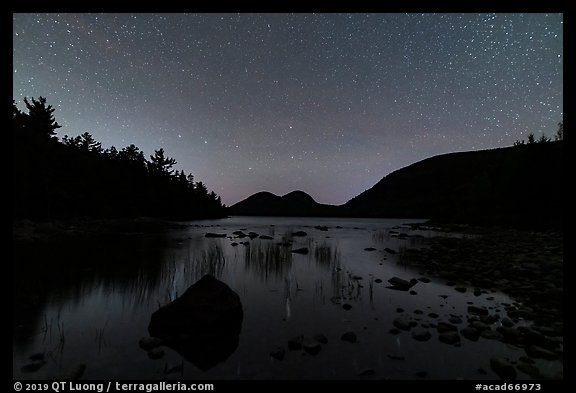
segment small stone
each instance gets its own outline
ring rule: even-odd
[[[35,372],[45,365],[46,363],[46,361],[39,361],[41,362],[37,362],[25,365],[22,368],[21,366],[21,371],[24,373],[30,373]]]
[[[352,343],[356,343],[357,341],[357,337],[355,333],[353,332],[346,332],[341,336],[341,340],[344,341]]]
[[[310,342],[312,343],[306,343],[303,345],[304,351],[314,356],[318,354],[321,351],[322,347],[319,343],[315,342]]]
[[[500,333],[500,332],[489,329],[485,330],[483,330],[480,334],[480,336],[486,339],[501,340],[505,337]]]
[[[270,355],[271,357],[278,360],[283,360],[285,356],[285,350],[283,347],[279,347],[270,353]]]
[[[163,350],[160,348],[153,348],[147,352],[149,358],[154,359],[158,359],[162,358],[165,354],[164,350]]]
[[[307,236],[307,233],[303,231],[297,231],[293,233],[292,236],[300,237],[304,237]]]
[[[438,337],[441,342],[448,344],[456,344],[460,342],[460,338],[459,334],[455,331],[445,331],[447,332],[440,333]]]
[[[412,332],[412,338],[418,341],[427,341],[431,338],[431,334],[429,331],[422,329],[417,329]]]
[[[352,305],[346,303],[342,305],[342,307],[344,310],[348,310],[352,309]]]
[[[488,315],[488,313],[489,313],[487,309],[483,307],[472,306],[468,306],[468,312],[472,314],[479,315]]]
[[[451,331],[457,332],[458,330],[459,329],[455,326],[451,324],[444,322],[439,322],[437,325],[437,331],[440,333]]]
[[[516,372],[514,367],[506,359],[497,356],[493,356],[490,360],[490,366],[493,371],[503,380],[512,380],[516,379]]]
[[[529,356],[533,358],[538,358],[550,360],[555,360],[558,356],[553,352],[543,348],[535,345],[532,345],[527,347],[526,346],[525,350],[528,355]]]
[[[414,284],[398,277],[394,277],[388,280],[388,282],[392,285],[392,289],[403,290],[407,290],[413,286]]]
[[[364,251],[375,251],[376,249],[377,248],[369,247],[368,248],[364,248]]]
[[[414,310],[414,314],[418,314],[419,315],[423,314],[423,311],[419,309],[415,309],[417,310]]]
[[[388,253],[392,254],[396,254],[398,252],[394,250],[389,248],[384,248],[384,252],[385,251]]]
[[[305,255],[309,253],[309,249],[305,247],[297,249],[294,249],[291,251],[292,253],[301,254]]]
[[[397,309],[396,307],[396,312],[401,313],[405,311],[403,308],[398,307]]]
[[[265,240],[273,240],[273,237],[265,235],[260,235],[259,238]]]
[[[480,331],[482,331],[490,329],[490,326],[487,324],[483,322],[479,321],[474,321],[469,325],[472,327]]]
[[[418,277],[418,281],[419,281],[423,283],[429,283],[432,281],[428,278],[426,277],[420,277],[419,279]]]
[[[460,324],[462,323],[462,319],[458,317],[454,316],[451,316],[448,321],[453,324]]]
[[[375,372],[374,370],[369,368],[362,371],[357,374],[359,376],[367,376],[375,374]]]
[[[480,335],[480,332],[476,329],[472,327],[467,327],[460,330],[460,334],[464,337],[472,341],[477,341]]]
[[[538,377],[540,376],[540,372],[537,367],[533,366],[534,365],[523,363],[521,363],[515,367],[522,372],[530,376],[534,377]]]
[[[395,320],[394,318],[393,324],[396,328],[407,331],[411,329],[410,328],[409,322],[402,318],[396,318]]]
[[[410,295],[416,295],[419,293],[415,292],[417,291],[411,290],[409,292]]]
[[[466,292],[467,288],[465,287],[455,287],[454,289],[459,292],[464,293]]]
[[[514,326],[514,322],[510,319],[506,317],[507,318],[503,318],[501,321],[502,326],[506,327],[510,327]]]
[[[436,313],[432,312],[428,314],[429,317],[433,318],[437,318],[440,316]]]
[[[29,358],[31,360],[38,361],[42,361],[46,358],[45,357],[44,353],[36,353],[38,354],[31,355]]]
[[[303,336],[301,335],[288,340],[288,350],[298,350],[302,349]]]
[[[162,340],[156,337],[143,337],[143,338],[139,340],[139,344],[140,348],[141,348],[148,351],[161,345],[162,344]]]
[[[378,278],[374,280],[376,283],[382,283],[382,280],[379,278]]]

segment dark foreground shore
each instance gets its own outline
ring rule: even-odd
[[[511,304],[503,304],[507,317],[501,318],[499,310],[481,311],[473,306],[469,306],[468,325],[461,334],[474,338],[479,335],[493,338],[525,350],[527,356],[518,360],[496,359],[496,368],[502,370],[504,379],[513,366],[536,378],[547,378],[562,379],[562,375],[546,375],[534,365],[534,359],[554,361],[563,361],[563,234],[559,232],[536,232],[506,229],[495,229],[460,227],[446,227],[439,230],[447,234],[424,239],[423,247],[402,250],[402,263],[420,268],[422,274],[447,280],[445,284],[460,292],[473,291],[474,296],[486,296],[495,291],[505,292],[516,301]]]

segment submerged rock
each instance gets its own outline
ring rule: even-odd
[[[341,336],[341,340],[344,341],[352,343],[356,343],[357,341],[357,337],[355,333],[350,331],[345,333]]]
[[[362,371],[357,374],[359,376],[365,376],[374,375],[375,373],[375,371],[373,369],[369,368]]]
[[[156,337],[143,337],[143,338],[139,340],[139,347],[145,350],[148,351],[161,345],[162,344],[162,340]]]
[[[402,279],[398,277],[394,277],[388,280],[388,282],[392,285],[392,289],[394,289],[406,291],[410,289],[414,284],[406,280]]]
[[[285,356],[285,350],[283,347],[279,347],[274,350],[275,351],[270,352],[270,356],[275,359],[279,360],[283,360]]]
[[[271,236],[264,235],[260,235],[259,238],[265,240],[272,240],[275,239]]]
[[[558,356],[553,352],[535,345],[532,345],[527,347],[526,346],[525,350],[528,355],[529,356],[533,358],[538,358],[550,360],[554,360],[558,358]]]
[[[228,358],[237,348],[243,317],[242,305],[239,296],[224,283],[210,275],[206,275],[187,289],[180,297],[153,313],[148,329],[151,336],[162,339],[162,344],[173,349],[186,359],[202,370],[207,370]]]
[[[304,248],[294,249],[290,251],[293,253],[301,254],[305,255],[309,253],[309,249],[305,247]]]
[[[475,315],[488,315],[489,313],[487,309],[483,307],[472,306],[468,306],[468,312]]]
[[[322,347],[319,343],[315,342],[307,342],[309,343],[304,343],[303,347],[304,351],[314,356],[318,354],[321,351]]]
[[[388,253],[393,254],[397,254],[397,251],[394,250],[389,248],[384,248],[384,252],[385,251]]]
[[[396,328],[407,331],[410,330],[411,327],[408,321],[403,318],[396,318],[395,320],[394,318],[393,324]]]
[[[206,233],[205,236],[207,238],[225,238],[227,236],[226,234],[210,233]]]
[[[298,336],[288,340],[288,349],[292,351],[295,350],[300,350],[302,347],[303,339],[304,339],[303,335],[299,335],[301,336]]]
[[[455,326],[451,324],[444,322],[439,322],[437,325],[437,331],[440,333],[451,331],[456,332],[458,331],[458,328]]]
[[[292,236],[299,237],[304,237],[308,235],[306,232],[302,231],[297,231],[292,233]]]
[[[486,339],[501,340],[505,337],[500,333],[500,332],[489,329],[485,329],[487,330],[483,330],[480,334],[480,336]]]
[[[41,368],[46,364],[46,361],[43,360],[41,361],[25,365],[21,367],[21,371],[24,373],[30,373],[35,372]]]
[[[467,327],[460,330],[460,334],[464,337],[472,341],[478,341],[480,334],[480,332],[476,329],[472,327]]]
[[[147,352],[148,357],[152,359],[158,359],[162,358],[165,354],[164,350],[163,350],[160,348],[153,348]]]
[[[413,339],[417,340],[418,341],[427,341],[431,338],[431,334],[429,331],[422,329],[417,329],[413,331],[412,334]]]
[[[348,310],[352,309],[352,305],[345,303],[347,304],[343,304],[342,307],[344,310]]]
[[[440,333],[438,337],[441,342],[448,344],[456,344],[460,342],[460,338],[459,334],[455,331],[445,331],[447,332]]]
[[[497,356],[493,356],[490,360],[490,366],[493,371],[502,379],[507,380],[512,380],[516,379],[516,371],[514,367],[506,359]]]

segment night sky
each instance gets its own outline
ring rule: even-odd
[[[370,187],[391,172],[425,158],[442,153],[508,146],[531,133],[553,135],[563,116],[563,16],[559,14],[159,14],[13,14],[13,96],[23,110],[22,98],[44,96],[56,108],[55,117],[63,127],[57,131],[59,137],[89,132],[106,147],[135,144],[148,155],[161,147],[179,163],[175,166],[193,174],[230,205],[262,189],[281,195],[296,189],[306,191],[320,203],[341,204]]]

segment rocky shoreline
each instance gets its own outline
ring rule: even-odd
[[[400,263],[420,268],[419,273],[442,280],[449,286],[460,292],[471,290],[476,297],[483,296],[489,300],[491,292],[500,291],[516,300],[511,304],[503,304],[504,316],[470,305],[468,309],[467,326],[460,330],[460,335],[474,341],[480,336],[498,340],[524,350],[527,355],[516,359],[490,358],[491,369],[503,379],[515,379],[516,369],[537,379],[562,379],[562,374],[546,375],[535,366],[535,359],[542,361],[563,361],[563,234],[559,232],[535,232],[505,229],[458,227],[438,228],[449,235],[424,238],[422,247],[402,249]],[[413,229],[433,229],[422,227],[413,227]]]
[[[46,221],[46,222],[26,220],[26,219],[13,221],[13,241],[16,243],[24,243],[40,241],[46,241],[54,238],[63,237],[104,235],[119,235],[159,234],[171,228],[186,227],[186,225],[171,221],[146,217],[141,217],[137,218],[98,219],[88,218],[80,218],[65,220]]]

